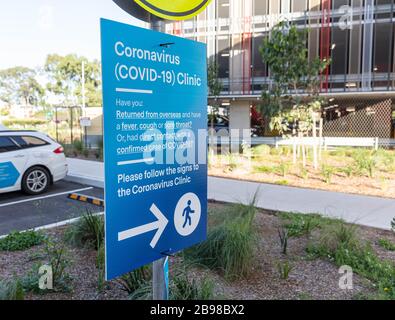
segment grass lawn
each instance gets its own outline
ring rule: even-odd
[[[304,215],[270,212],[256,209],[252,206],[232,205],[209,203],[209,240],[174,257],[170,260],[171,295],[173,299],[378,299],[395,298],[395,252],[392,247],[395,243],[395,233],[370,228],[347,225],[341,221],[326,219],[316,215]],[[32,234],[21,236],[17,234],[2,242],[2,248],[20,251],[0,251],[0,299],[88,299],[92,300],[115,299],[148,299],[151,293],[150,266],[117,280],[104,283],[102,277],[103,250],[97,239],[102,236],[102,220],[85,219],[81,224],[49,230],[44,233],[45,238]],[[55,291],[40,291],[36,285],[38,267],[46,262],[56,267]],[[349,265],[354,269],[353,290],[342,290],[339,286],[339,268],[343,265]]]
[[[292,149],[287,147],[273,148],[264,145],[248,150],[245,156],[235,155],[218,155],[209,158],[209,174],[213,176],[299,187],[326,190],[391,198],[395,198],[395,151],[381,149],[377,151],[360,148],[340,148],[329,151],[323,151],[322,158],[318,170],[314,169],[311,150],[308,154],[306,168],[302,164],[302,160],[298,160],[297,164],[293,164],[293,158]]]

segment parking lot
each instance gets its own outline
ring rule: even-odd
[[[69,193],[76,193],[101,199],[103,199],[103,190],[89,186],[69,182],[61,181],[50,188],[49,192],[39,196],[28,196],[20,192],[0,194],[0,235],[5,235],[12,231],[20,231],[56,223],[75,218],[80,216],[88,210],[95,213],[103,211],[103,208],[86,203],[68,199]]]

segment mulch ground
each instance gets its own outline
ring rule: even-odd
[[[301,173],[301,169],[297,166],[290,166],[289,172],[284,176],[279,173],[268,172],[263,173],[254,171],[252,168],[260,163],[254,162],[252,166],[248,167],[245,163],[233,169],[229,169],[228,165],[219,163],[210,165],[209,172],[210,176],[263,183],[282,185],[304,188],[338,192],[353,194],[357,194],[387,198],[395,198],[395,173],[376,170],[374,178],[366,176],[357,176],[347,177],[345,173],[339,172],[342,167],[339,163],[329,163],[338,169],[333,174],[330,183],[326,183],[320,169],[316,170],[309,163],[306,168],[308,178],[304,178]],[[259,165],[273,167],[280,164],[275,162],[263,162]]]
[[[290,238],[287,257],[281,254],[280,243],[277,231],[283,221],[279,217],[271,213],[260,211],[256,218],[256,224],[259,230],[260,240],[250,274],[247,278],[235,281],[226,281],[218,272],[194,268],[191,272],[194,278],[199,279],[210,277],[215,284],[215,291],[218,297],[229,299],[251,299],[255,300],[274,299],[286,300],[291,299],[317,299],[324,300],[341,299],[355,299],[359,296],[368,296],[375,293],[375,289],[369,281],[354,274],[354,289],[349,291],[341,290],[338,285],[340,277],[338,268],[330,262],[320,259],[312,260],[308,259],[305,249],[309,240],[307,237],[295,238]],[[28,294],[25,299],[36,300],[70,300],[95,300],[128,299],[128,295],[117,281],[107,283],[102,291],[98,292],[98,270],[96,266],[96,254],[95,250],[68,248],[68,255],[72,263],[67,270],[72,278],[72,291],[67,293],[51,293],[40,295]],[[43,247],[38,246],[22,252],[0,252],[0,279],[10,279],[16,276],[21,277],[27,273],[37,261],[37,255]],[[395,253],[386,250],[377,245],[379,239],[386,239],[395,242],[395,235],[390,232],[364,227],[358,227],[358,234],[361,239],[371,242],[374,249],[380,257],[395,262]],[[293,267],[288,280],[281,280],[277,268],[278,262],[289,260]],[[58,241],[62,241],[65,227],[47,231],[48,235]],[[180,262],[180,257],[175,257],[170,263],[174,265]],[[210,207],[224,205],[211,202]]]

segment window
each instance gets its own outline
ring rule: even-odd
[[[255,19],[255,27],[256,29],[260,28],[264,28],[267,27],[267,18],[265,17],[268,13],[268,6],[269,0],[254,0],[253,15],[254,13]]]
[[[381,10],[385,9],[385,11],[380,13],[376,13],[375,15],[375,19],[391,19],[393,13],[391,12],[394,5],[393,0],[376,0],[376,9],[380,9]]]
[[[28,136],[13,136],[12,139],[14,141],[22,148],[24,149],[29,148],[39,147],[47,145],[48,143],[45,141],[36,137]]]
[[[332,42],[333,46],[332,53],[332,62],[330,66],[331,70],[331,74],[336,75],[343,75],[347,74],[347,70],[348,68],[347,64],[348,50],[348,38],[349,30],[342,30],[336,27],[332,27]]]
[[[279,14],[280,12],[280,4],[281,4],[279,0],[270,0],[269,7],[269,13],[272,14]]]
[[[291,5],[291,12],[303,12],[307,10],[307,0],[292,0]]]
[[[230,9],[229,11],[230,4],[229,0],[218,0],[218,18],[221,19],[228,19],[230,16]]]
[[[218,55],[217,59],[218,59],[219,74],[219,78],[227,78],[229,77],[230,57],[230,38],[226,36],[222,37],[218,37]]]
[[[253,76],[256,77],[265,77],[267,76],[266,65],[263,61],[262,56],[260,52],[260,48],[263,44],[263,40],[267,37],[264,35],[256,35],[253,39]]]
[[[374,56],[374,64],[373,68],[375,73],[386,73],[391,72],[392,58],[392,23],[376,23],[374,28],[375,28]]]
[[[0,137],[0,153],[10,152],[13,151],[19,150],[18,146],[8,137],[2,137],[4,136]]]
[[[333,3],[333,9],[336,10],[337,10],[344,6],[349,6],[349,0],[334,0]]]
[[[260,16],[267,15],[268,11],[268,0],[254,0],[254,13],[256,16]]]

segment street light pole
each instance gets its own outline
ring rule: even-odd
[[[153,15],[151,15],[150,22],[150,28],[155,31],[161,32],[165,32],[165,24],[164,20],[160,18]]]
[[[86,116],[86,105],[85,86],[85,61],[82,61],[82,75],[81,79],[82,83],[82,112],[84,119]],[[88,127],[84,126],[84,143],[86,149],[87,147],[87,128]]]

